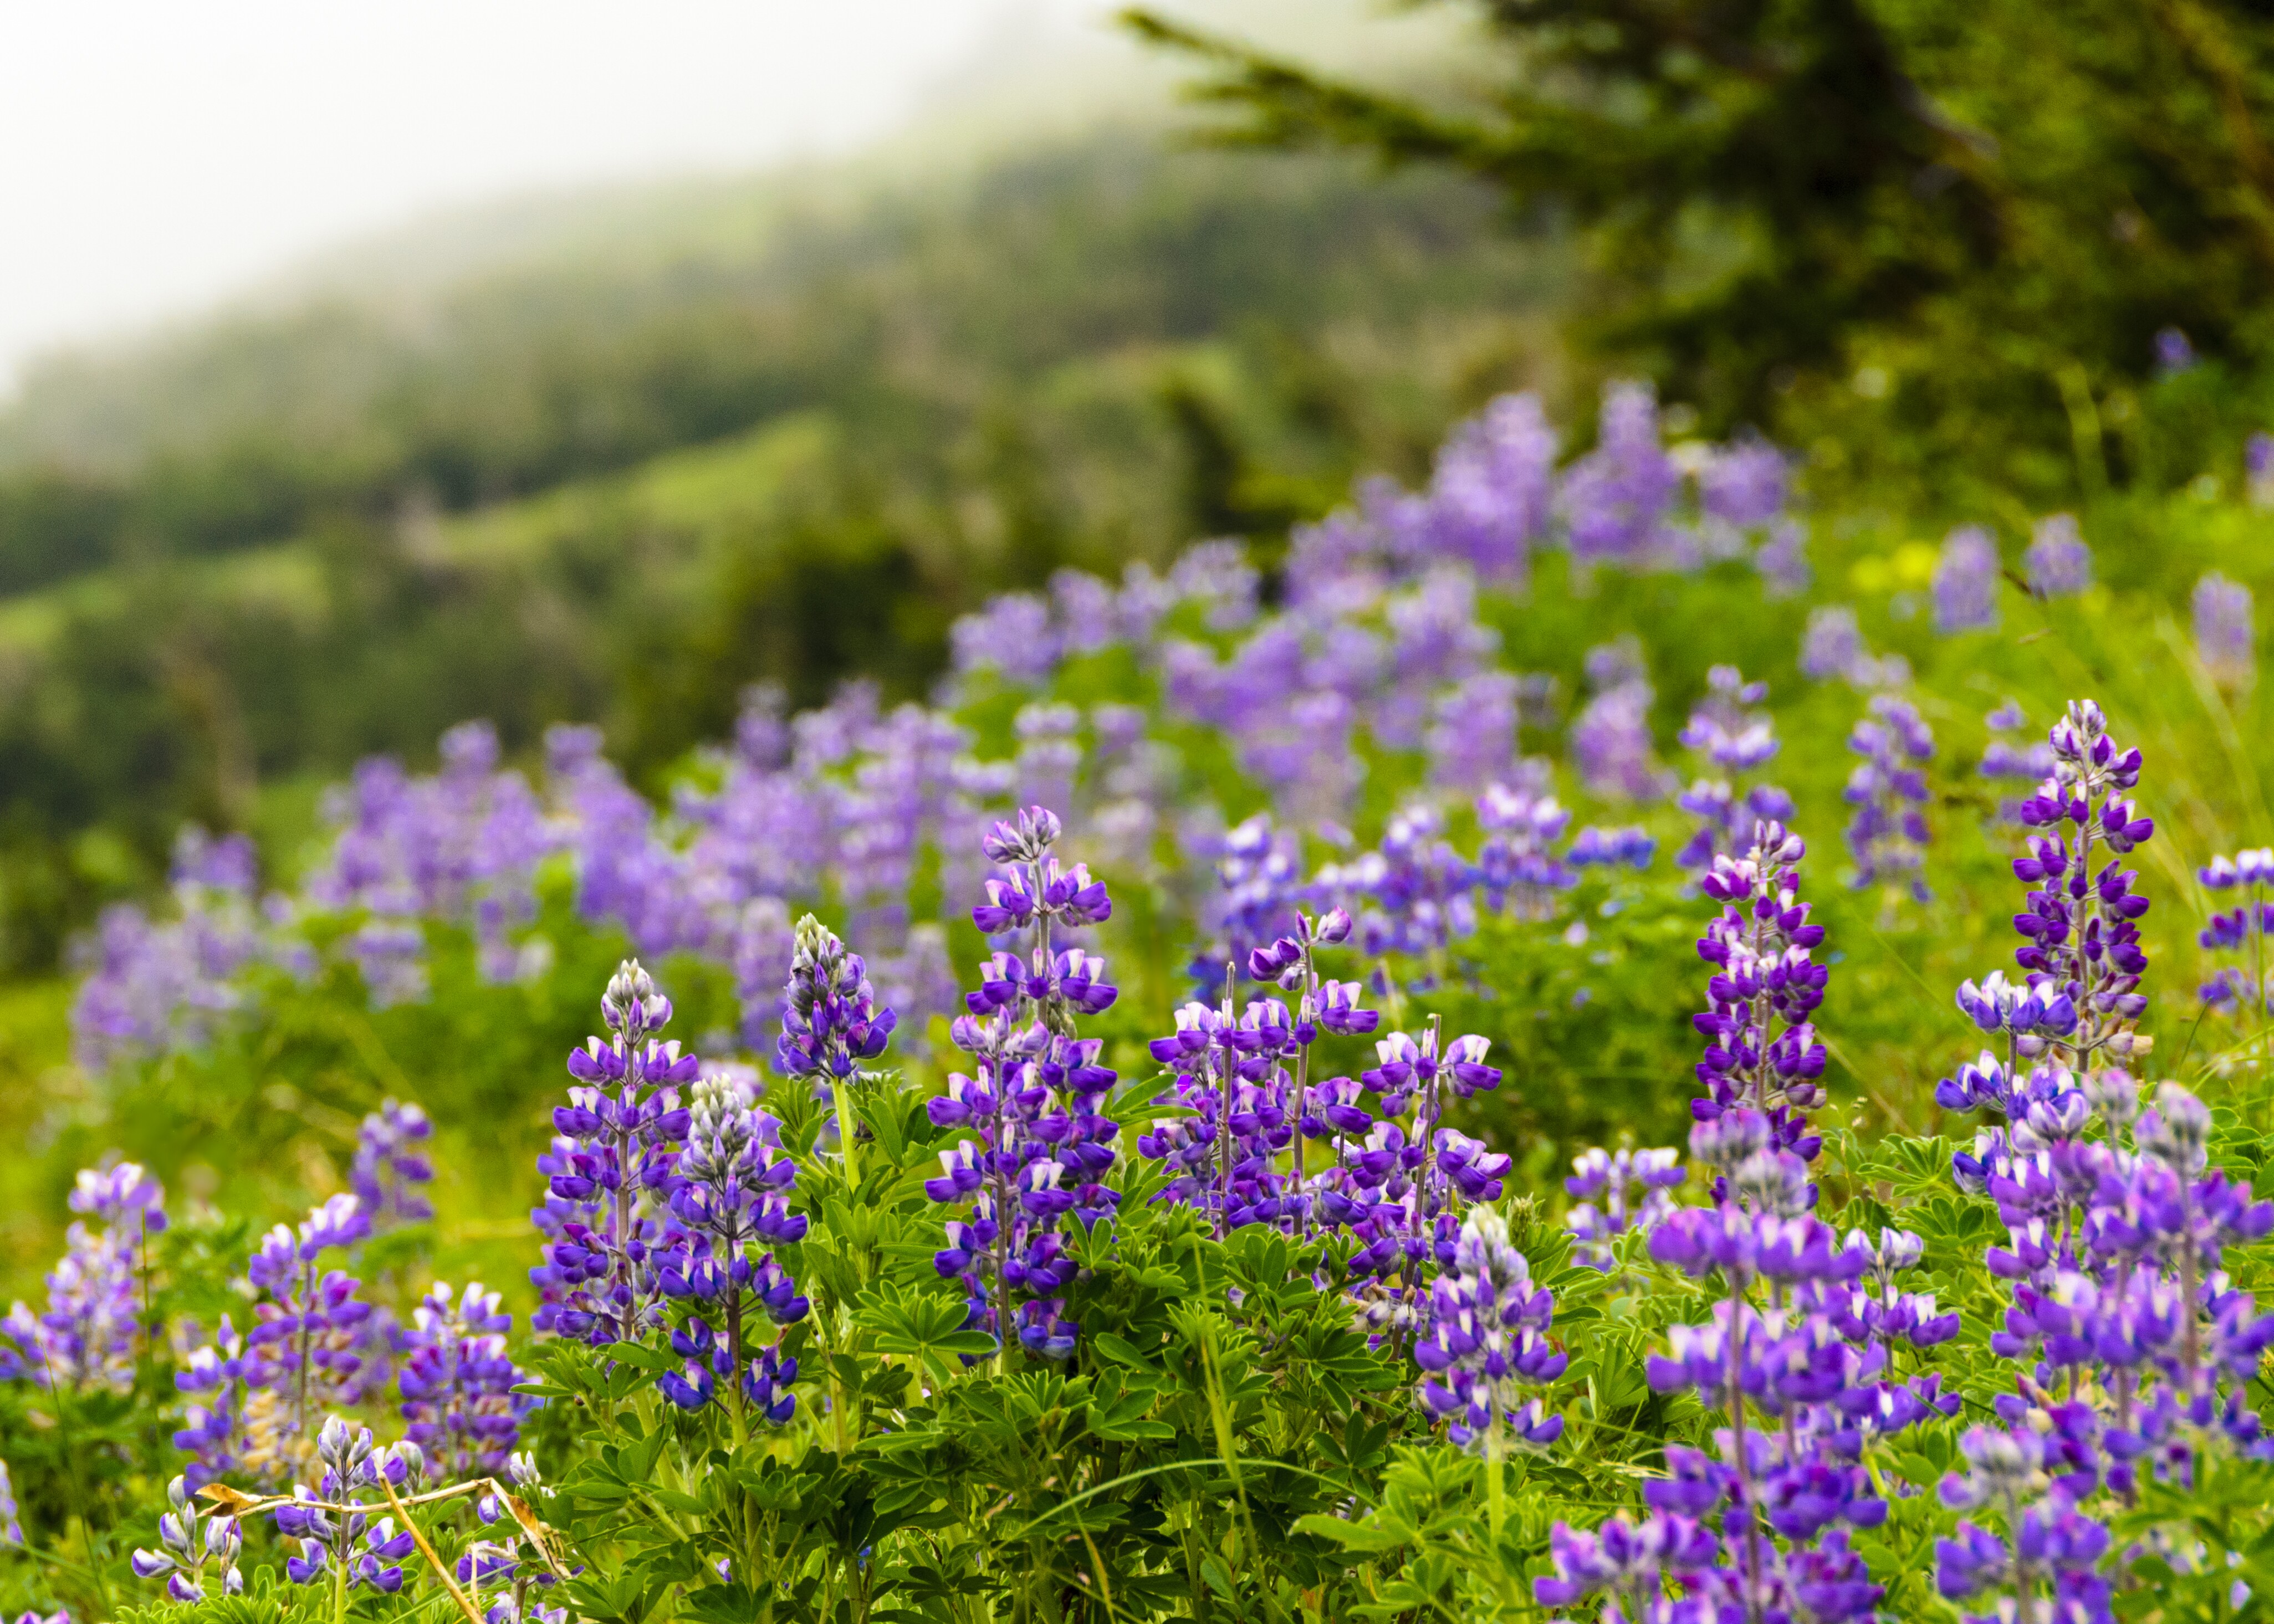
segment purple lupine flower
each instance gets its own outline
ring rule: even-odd
[[[2043,598],[2081,595],[2093,583],[2092,553],[2081,537],[2076,517],[2064,513],[2050,515],[2035,525],[2030,543],[2022,554],[2022,568],[2031,590]]]
[[[295,1483],[292,1501],[273,1513],[278,1532],[298,1541],[300,1554],[287,1560],[287,1578],[295,1584],[341,1583],[349,1590],[364,1586],[385,1595],[399,1592],[404,1578],[401,1562],[417,1548],[410,1530],[397,1532],[392,1517],[372,1518],[361,1500],[350,1498],[373,1489],[383,1477],[399,1490],[416,1489],[425,1470],[423,1453],[408,1442],[374,1449],[369,1428],[355,1426],[334,1414],[319,1429],[312,1453],[320,1471],[315,1493]],[[351,1505],[356,1508],[339,1514],[314,1502]]]
[[[25,1543],[23,1532],[19,1519],[19,1509],[6,1462],[0,1460],[0,1544],[22,1548]]]
[[[2274,906],[2266,895],[2274,883],[2274,847],[2262,847],[2215,857],[2198,872],[2205,889],[2222,891],[2240,888],[2240,905],[2226,911],[2214,911],[2198,937],[2201,946],[2212,952],[2240,954],[2241,962],[2219,967],[2202,986],[2200,995],[2206,1004],[2248,1012],[2255,1021],[2270,1008],[2266,981],[2267,937],[2274,929]]]
[[[324,1253],[368,1239],[372,1227],[355,1196],[341,1194],[314,1207],[297,1228],[279,1223],[265,1237],[248,1264],[246,1285],[256,1297],[252,1328],[240,1339],[224,1317],[212,1342],[188,1353],[175,1380],[180,1390],[195,1396],[175,1443],[197,1458],[184,1476],[195,1486],[229,1471],[267,1483],[286,1482],[309,1464],[314,1414],[321,1407],[362,1403],[388,1380],[391,1335],[385,1319],[358,1296],[361,1282],[343,1271],[320,1267]]]
[[[431,992],[425,933],[417,923],[403,919],[374,918],[363,924],[346,939],[346,954],[355,965],[373,1008],[383,1009],[426,1001]]]
[[[2026,942],[2014,956],[2033,985],[2043,976],[2067,995],[2080,1017],[2079,1029],[2064,1042],[2080,1062],[2103,1053],[2120,1064],[2132,1051],[2131,1026],[2147,1007],[2138,988],[2146,966],[2136,921],[2148,910],[2148,899],[2133,891],[2136,875],[2105,860],[2126,856],[2153,836],[2154,822],[2141,816],[2126,793],[2136,786],[2142,763],[2138,749],[2117,750],[2097,703],[2074,701],[2048,734],[2055,769],[2020,809],[2024,825],[2048,831],[2029,838],[2029,855],[2014,862],[2016,876],[2030,886],[2028,912],[2015,916],[2014,928]]]
[[[1979,526],[1964,526],[1952,530],[1945,539],[1931,583],[1936,629],[1946,635],[1965,630],[1992,629],[1999,624],[1998,590],[2002,570],[1997,545],[1988,530]]]
[[[991,667],[1007,682],[1035,685],[1048,680],[1060,658],[1060,645],[1052,628],[1050,605],[1038,595],[1013,592],[996,597],[979,612],[960,617],[950,630],[954,670],[960,675]]]
[[[1648,384],[1622,382],[1605,390],[1596,448],[1565,470],[1557,497],[1575,565],[1585,568],[1602,563],[1637,570],[1665,563],[1679,548],[1668,519],[1681,485],[1681,473],[1660,446],[1656,395]]]
[[[1474,804],[1479,825],[1487,833],[1475,862],[1477,880],[1488,908],[1495,914],[1512,908],[1517,919],[1537,921],[1553,916],[1557,895],[1575,884],[1577,877],[1550,849],[1569,824],[1570,814],[1551,795],[1494,782],[1487,786]]]
[[[1410,805],[1389,818],[1378,847],[1346,863],[1327,866],[1314,878],[1318,891],[1344,898],[1356,909],[1358,937],[1363,951],[1372,959],[1397,953],[1421,959],[1475,931],[1476,919],[1471,891],[1478,885],[1479,871],[1444,838],[1442,816],[1427,803]]]
[[[2023,731],[2027,721],[2017,702],[2008,699],[1984,718],[1992,735],[1977,768],[1980,776],[1993,782],[2035,786],[2052,772],[2055,762],[2050,746],[2041,741],[2023,747],[2003,736]],[[2016,797],[2000,800],[1998,816],[2001,822],[2018,823],[2020,801]]]
[[[1803,637],[1799,662],[1803,674],[1815,680],[1840,677],[1856,688],[1901,688],[1910,681],[1910,667],[1901,656],[1873,657],[1864,643],[1854,609],[1846,605],[1826,605],[1811,610]]]
[[[1064,1318],[1061,1292],[1075,1274],[1058,1222],[1069,1214],[1087,1230],[1111,1212],[1120,1197],[1102,1180],[1115,1159],[1118,1126],[1098,1109],[1117,1075],[1099,1063],[1101,1041],[1075,1037],[1079,1015],[1100,1011],[1114,1000],[1102,959],[1053,937],[1111,917],[1111,897],[1081,862],[1068,868],[1052,853],[1063,830],[1055,813],[1034,805],[989,829],[980,847],[999,871],[972,917],[984,934],[1030,943],[1026,957],[1000,951],[982,968],[981,983],[951,1030],[954,1042],[976,1060],[975,1075],[952,1074],[945,1094],[927,1102],[935,1126],[968,1128],[975,1134],[942,1154],[943,1176],[926,1183],[926,1195],[943,1205],[968,1206],[968,1218],[948,1221],[935,1266],[941,1276],[962,1280],[969,1299],[968,1325],[993,1335],[1005,1352],[1011,1337],[1041,1357],[1063,1358],[1071,1353],[1080,1327]]]
[[[1429,782],[1445,788],[1473,793],[1487,784],[1509,777],[1516,761],[1522,679],[1516,673],[1494,670],[1471,676],[1437,696],[1426,742],[1429,763]]]
[[[669,1186],[671,1143],[685,1138],[689,1114],[680,1103],[677,1087],[699,1075],[698,1059],[651,1035],[669,1023],[673,1006],[636,960],[626,960],[611,980],[601,1002],[608,1038],[593,1037],[569,1056],[569,1103],[553,1113],[558,1137],[539,1167],[548,1173],[548,1206],[531,1215],[549,1238],[546,1262],[531,1274],[546,1297],[531,1326],[594,1344],[637,1339],[660,1321],[656,1254],[661,1230],[657,1211]]]
[[[456,1297],[446,1283],[437,1282],[413,1311],[411,1325],[396,1332],[397,1385],[407,1427],[404,1433],[448,1478],[499,1475],[518,1442],[521,1419],[535,1402],[513,1391],[525,1378],[515,1366],[506,1348],[512,1316],[501,1310],[500,1296],[472,1282]]]
[[[1805,842],[1777,823],[1757,823],[1751,847],[1743,857],[1719,856],[1699,882],[1706,895],[1723,906],[1698,948],[1702,959],[1717,967],[1708,984],[1709,1008],[1692,1021],[1707,1042],[1698,1073],[1708,1093],[1692,1107],[1701,1122],[1713,1123],[1730,1111],[1747,1111],[1768,1124],[1774,1145],[1812,1161],[1821,1141],[1806,1132],[1805,1115],[1826,1098],[1820,1081],[1826,1054],[1811,1022],[1828,981],[1828,971],[1811,958],[1824,938],[1823,927],[1808,922],[1810,905],[1798,900],[1796,866],[1805,853]]]
[[[2168,326],[2158,330],[2154,340],[2156,364],[2159,375],[2168,377],[2190,370],[2197,364],[2197,356],[2187,335],[2176,326]]]
[[[864,961],[809,914],[799,921],[783,1002],[782,1034],[776,1048],[776,1064],[786,1076],[817,1079],[823,1085],[853,1077],[862,1064],[881,1056],[898,1020],[890,1007],[878,1007]]]
[[[1550,1557],[1554,1573],[1533,1580],[1534,1599],[1543,1607],[1563,1608],[1600,1590],[1609,1593],[1605,1616],[1641,1624],[1663,1612],[1664,1584],[1668,1579],[1696,1583],[1717,1577],[1721,1552],[1720,1539],[1691,1518],[1656,1512],[1638,1523],[1621,1512],[1592,1533],[1575,1530],[1560,1520],[1550,1532]]]
[[[169,1510],[159,1517],[159,1546],[156,1550],[135,1549],[130,1562],[136,1575],[146,1580],[166,1577],[168,1599],[177,1604],[193,1604],[206,1599],[207,1568],[212,1566],[222,1596],[241,1595],[245,1583],[236,1561],[242,1550],[242,1535],[237,1517],[216,1514],[201,1518],[190,1483],[178,1475],[168,1484]]]
[[[1806,555],[1807,530],[1797,521],[1781,517],[1772,523],[1766,538],[1752,555],[1755,568],[1765,582],[1765,596],[1773,600],[1803,596],[1813,583],[1815,575]]]
[[[2145,1110],[2125,1063],[2142,1050],[2132,1030],[2146,1008],[2137,921],[2148,906],[2116,861],[2153,835],[2126,797],[2140,778],[2140,752],[2116,748],[2096,704],[2077,701],[2050,735],[2055,769],[2022,810],[2035,834],[2015,872],[2035,888],[2017,923],[2025,985],[1994,976],[1961,987],[1960,1004],[1983,1030],[2007,1034],[2006,1056],[1987,1053],[1937,1089],[1946,1109],[1997,1110],[2005,1119],[1952,1161],[1959,1187],[1994,1201],[2008,1237],[1984,1255],[1991,1274],[2011,1282],[2011,1301],[1990,1348],[2022,1365],[2014,1392],[1994,1402],[2002,1427],[1977,1429],[1965,1441],[1970,1472],[1945,1480],[1943,1499],[1960,1509],[1989,1503],[2005,1513],[2005,1539],[1967,1522],[1939,1548],[1939,1583],[1946,1595],[2031,1595],[2044,1585],[2105,1611],[2108,1585],[2098,1571],[2109,1538],[2075,1507],[2103,1488],[2131,1499],[2145,1472],[2187,1481],[2202,1449],[2262,1449],[2263,1427],[2243,1391],[2274,1339],[2274,1321],[2224,1282],[2225,1250],[2274,1231],[2274,1206],[2208,1166],[2211,1115],[2197,1097],[2167,1082]],[[2204,873],[2214,891],[2241,882],[2243,863],[2218,859]],[[2082,1389],[2107,1394],[2105,1408],[2074,1397]]]
[[[1815,680],[1849,674],[1866,656],[1855,611],[1847,605],[1824,605],[1811,610],[1805,628],[1799,659],[1801,673]]]
[[[1594,694],[1570,727],[1570,748],[1582,778],[1591,792],[1608,797],[1649,800],[1663,792],[1663,776],[1654,763],[1649,717],[1653,694],[1641,662],[1639,646],[1630,638],[1588,650],[1586,670]]]
[[[1739,529],[1766,528],[1783,514],[1790,479],[1789,465],[1784,453],[1756,436],[1748,436],[1718,448],[1707,456],[1697,475],[1700,507],[1706,516]]]
[[[1501,586],[1519,586],[1528,576],[1531,551],[1547,537],[1557,443],[1536,395],[1526,393],[1496,397],[1479,416],[1456,426],[1440,449],[1429,494],[1429,528],[1437,550],[1468,562],[1480,579]]]
[[[1758,708],[1768,693],[1766,683],[1747,683],[1735,666],[1715,665],[1708,673],[1708,691],[1692,709],[1679,741],[1700,756],[1706,768],[1741,777],[1756,771],[1774,757],[1779,748],[1769,712]],[[1675,859],[1683,868],[1700,868],[1736,845],[1740,828],[1748,831],[1759,820],[1781,821],[1792,814],[1790,796],[1775,786],[1756,783],[1740,797],[1737,785],[1729,778],[1700,777],[1677,798],[1677,806],[1700,819],[1699,826]]]
[[[1856,866],[1852,883],[1858,890],[1905,876],[1912,897],[1924,902],[1930,896],[1923,874],[1930,833],[1923,810],[1930,798],[1924,769],[1935,755],[1933,735],[1912,703],[1882,694],[1870,700],[1866,718],[1856,724],[1849,739],[1849,748],[1865,758],[1851,774],[1842,795],[1856,809],[1845,834]]]
[[[2245,463],[2248,485],[2252,506],[2260,508],[2274,507],[2274,436],[2262,431],[2254,432],[2246,443]]]
[[[2191,599],[2195,654],[2205,670],[2219,686],[2231,691],[2244,691],[2255,683],[2256,656],[2254,598],[2249,589],[2214,570],[2204,575],[2195,588]]]
[[[1892,1348],[1934,1346],[1956,1330],[1930,1295],[1900,1289],[1894,1276],[1918,1262],[1924,1244],[1897,1231],[1840,1238],[1813,1214],[1818,1194],[1807,1169],[1819,1146],[1804,1116],[1821,1099],[1822,1049],[1809,1021],[1822,998],[1826,974],[1811,960],[1823,931],[1807,923],[1794,871],[1805,846],[1780,825],[1763,822],[1744,858],[1720,857],[1701,884],[1724,908],[1698,949],[1711,966],[1708,1010],[1696,1020],[1707,1049],[1698,1071],[1709,1092],[1693,1102],[1692,1157],[1713,1169],[1713,1206],[1665,1215],[1648,1237],[1652,1257],[1699,1278],[1718,1277],[1723,1292],[1706,1322],[1671,1327],[1667,1352],[1645,1359],[1646,1380],[1658,1392],[1690,1392],[1728,1423],[1713,1434],[1715,1453],[1669,1445],[1667,1477],[1644,1485],[1650,1522],[1616,1524],[1593,1538],[1559,1529],[1550,1545],[1556,1576],[1536,1583],[1536,1600],[1558,1606],[1600,1590],[1643,1605],[1667,1575],[1711,1600],[1711,1617],[1873,1618],[1881,1592],[1849,1543],[1851,1530],[1876,1528],[1889,1508],[1859,1456],[1864,1439],[1954,1413],[1959,1402],[1932,1375],[1897,1382],[1888,1373]]]
[[[1564,1181],[1565,1191],[1577,1202],[1568,1213],[1564,1222],[1575,1238],[1574,1261],[1582,1267],[1608,1272],[1613,1263],[1612,1242],[1621,1234],[1648,1234],[1675,1211],[1670,1192],[1686,1181],[1688,1170],[1680,1165],[1680,1153],[1670,1148],[1639,1150],[1623,1147],[1613,1153],[1596,1147],[1582,1153],[1573,1160],[1574,1174]]]
[[[1505,1220],[1489,1207],[1472,1208],[1461,1223],[1450,1265],[1438,1274],[1431,1287],[1424,1333],[1414,1345],[1414,1357],[1424,1373],[1417,1395],[1433,1417],[1446,1420],[1455,1445],[1480,1451],[1495,1471],[1505,1449],[1543,1449],[1562,1435],[1564,1419],[1527,1392],[1548,1387],[1563,1372],[1569,1358],[1547,1335],[1553,1315],[1553,1296],[1532,1282],[1527,1259],[1510,1243]]]
[[[1255,949],[1292,930],[1310,890],[1296,838],[1277,828],[1269,813],[1257,813],[1210,842],[1219,890],[1214,908],[1213,931],[1207,944],[1192,962],[1191,969],[1200,994],[1212,998],[1223,985],[1225,966],[1243,964]]]
[[[1226,1072],[1264,1071],[1261,1088],[1254,1075],[1241,1078],[1253,1122],[1234,1112],[1229,1126],[1246,1130],[1251,1148],[1260,1153],[1262,1167],[1247,1169],[1261,1176],[1264,1185],[1245,1207],[1250,1218],[1293,1208],[1299,1234],[1313,1232],[1320,1192],[1336,1188],[1335,1169],[1324,1169],[1313,1180],[1306,1168],[1306,1142],[1367,1132],[1374,1118],[1358,1105],[1359,1086],[1343,1077],[1314,1087],[1310,1072],[1312,1048],[1321,1035],[1358,1036],[1371,1034],[1381,1023],[1378,1012],[1363,1007],[1358,986],[1320,977],[1318,951],[1347,944],[1355,928],[1346,913],[1334,908],[1320,917],[1297,913],[1292,934],[1251,951],[1246,967],[1254,980],[1275,982],[1296,996],[1295,1007],[1282,1022],[1277,1007],[1251,1008],[1248,1027],[1256,1034],[1242,1061],[1225,1060]],[[1279,1148],[1277,1123],[1266,1118],[1266,1110],[1293,1114],[1291,1175],[1283,1186],[1271,1169]],[[1195,1050],[1180,1022],[1179,1036],[1153,1051],[1163,1063],[1186,1066]],[[1161,1154],[1163,1124],[1140,1140],[1141,1154]],[[1273,1049],[1296,1056],[1291,1086]],[[1209,1141],[1196,1134],[1194,1141],[1204,1151]],[[1274,1036],[1283,1026],[1287,1033],[1284,1042]]]
[[[1967,1520],[1958,1523],[1955,1538],[1937,1541],[1936,1583],[1939,1593],[1952,1601],[1986,1595],[2000,1611],[2033,1606],[2042,1589],[2050,1589],[2058,1615],[2081,1619],[2110,1618],[2110,1587],[2096,1570],[2111,1541],[2107,1529],[2080,1513],[2070,1492],[2057,1482],[2046,1492],[2048,1455],[2044,1439],[2029,1428],[1970,1428],[1960,1442],[1969,1471],[1946,1477],[1940,1491],[1945,1504],[1962,1508],[1989,1505],[2004,1513],[2008,1533],[2002,1538]]]
[[[660,1264],[661,1289],[691,1312],[674,1333],[672,1345],[686,1365],[659,1378],[659,1388],[681,1409],[699,1409],[712,1400],[721,1377],[738,1391],[744,1406],[779,1425],[794,1414],[795,1360],[781,1357],[778,1342],[753,1355],[750,1333],[760,1315],[782,1327],[803,1320],[810,1306],[770,1249],[804,1238],[809,1221],[787,1207],[797,1166],[781,1147],[779,1120],[755,1105],[755,1091],[724,1079],[706,1078],[695,1085],[685,1146],[680,1154],[670,1197],[672,1213],[682,1227]],[[859,962],[832,938],[814,944],[818,980],[834,958]],[[711,1319],[723,1320],[724,1335],[714,1335]]]
[[[350,1185],[375,1229],[425,1221],[433,1216],[433,1208],[417,1188],[433,1180],[433,1165],[418,1147],[432,1138],[433,1124],[420,1106],[389,1098],[363,1120],[350,1174]]]
[[[45,1279],[47,1307],[37,1314],[19,1300],[0,1324],[0,1379],[26,1379],[43,1387],[76,1391],[132,1391],[137,1350],[146,1332],[140,1313],[147,1298],[148,1237],[168,1228],[162,1187],[136,1163],[118,1163],[106,1169],[82,1169],[68,1200],[70,1209],[101,1226],[75,1221],[67,1230],[64,1253]]]
[[[1648,869],[1654,859],[1657,840],[1639,825],[1607,829],[1589,824],[1577,833],[1564,857],[1572,868],[1628,866],[1638,871]]]
[[[1023,705],[1013,718],[1013,733],[1018,742],[1014,763],[1017,798],[1028,804],[1072,805],[1075,778],[1084,757],[1079,737],[1081,713],[1077,707],[1061,702]]]
[[[191,825],[177,837],[170,883],[177,918],[157,924],[139,907],[123,904],[103,911],[93,937],[73,946],[73,961],[87,974],[74,997],[72,1016],[74,1056],[92,1071],[208,1042],[248,1002],[241,975],[254,964],[270,964],[297,971],[305,968],[305,944],[283,923],[267,917],[256,907],[252,846],[243,835],[215,839]]]

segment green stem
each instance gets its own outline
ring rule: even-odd
[[[836,1077],[832,1081],[832,1090],[849,1204],[857,1179],[855,1147],[857,1119],[854,1112],[848,1079]]]

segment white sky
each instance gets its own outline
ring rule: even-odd
[[[320,247],[432,207],[524,189],[841,151],[889,130],[937,78],[963,66],[1014,10],[1010,0],[0,0],[0,389],[28,355],[200,308]],[[1098,10],[1082,0],[1048,0],[1054,18]]]

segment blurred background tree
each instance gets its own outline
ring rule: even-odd
[[[2128,465],[2120,425],[2131,391],[2192,356],[2259,371],[2274,346],[2263,291],[2274,269],[2274,162],[2266,128],[2274,103],[2274,8],[2219,0],[1486,0],[1474,8],[1492,52],[1429,96],[1318,69],[1143,8],[1125,14],[1138,33],[1207,64],[1194,95],[1228,115],[1216,138],[1246,147],[1356,148],[1394,166],[1451,166],[1488,180],[1520,218],[1570,222],[1584,246],[1586,271],[1568,325],[1600,367],[1645,369],[1720,428],[1749,422],[1804,441],[1825,432],[1826,403],[1842,390],[1887,402],[1906,432],[1857,446],[1890,472],[1946,489],[2004,480],[2053,500],[2098,477],[2193,473]]]

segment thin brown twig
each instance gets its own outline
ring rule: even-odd
[[[433,1567],[451,1597],[471,1624],[484,1624],[483,1616],[472,1600],[465,1593],[425,1536],[412,1519],[407,1507],[382,1470],[379,1477],[379,1484],[390,1506],[401,1519],[420,1552]]]

